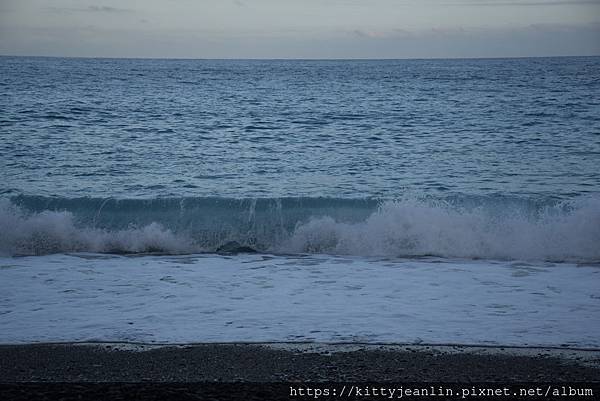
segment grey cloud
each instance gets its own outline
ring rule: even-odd
[[[89,6],[86,10],[92,12],[102,12],[113,13],[118,12],[116,13],[123,12],[129,12],[133,10],[128,9],[124,9],[107,6],[99,6],[91,5],[93,6]]]
[[[134,10],[128,9],[119,8],[108,6],[93,5],[84,8],[60,7],[49,7],[46,9],[52,12],[62,13],[79,12],[102,13],[124,13],[131,12]]]
[[[600,5],[600,0],[554,0],[542,1],[544,0],[536,1],[528,1],[530,0],[522,1],[493,1],[486,0],[482,1],[477,1],[453,3],[449,3],[452,5],[465,6],[547,6],[570,5]]]

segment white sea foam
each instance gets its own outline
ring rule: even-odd
[[[78,227],[71,212],[63,211],[44,211],[39,213],[27,214],[18,207],[5,200],[0,200],[0,253],[7,255],[34,255],[81,251],[90,252],[135,253],[156,251],[170,253],[178,253],[189,252],[193,250],[188,238],[177,235],[157,223],[152,223],[140,228],[133,227],[128,229],[111,231],[103,229],[84,227]]]
[[[130,257],[119,255],[82,254],[58,255],[0,259],[0,343],[19,343],[65,341],[123,341],[152,343],[309,341],[332,342],[454,344],[541,346],[600,347],[598,268],[565,263],[450,260],[437,258],[404,259],[317,255],[286,256],[264,255],[174,255]]]

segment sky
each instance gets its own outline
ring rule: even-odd
[[[0,0],[0,55],[104,57],[199,58],[426,58],[600,55],[600,0],[118,0]]]

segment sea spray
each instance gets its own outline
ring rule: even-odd
[[[338,222],[328,217],[312,219],[307,223],[298,226],[285,246],[288,251],[344,254],[368,256],[390,256],[394,257],[427,256],[485,259],[512,259],[566,261],[600,261],[600,199],[588,199],[566,205],[562,203],[552,207],[545,207],[534,214],[523,210],[505,210],[492,213],[484,208],[466,209],[455,208],[448,204],[420,202],[413,200],[385,202],[370,216],[364,221],[352,224]]]

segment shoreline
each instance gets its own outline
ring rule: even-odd
[[[330,344],[322,343],[255,343],[155,344],[112,342],[86,342],[82,343],[48,343],[0,345],[0,382],[7,383],[42,382],[46,383],[109,382],[207,382],[228,383],[237,382],[260,383],[297,381],[308,382],[350,381],[409,382],[600,382],[600,350],[579,350],[566,348],[502,347],[442,345],[361,344],[357,343]]]

